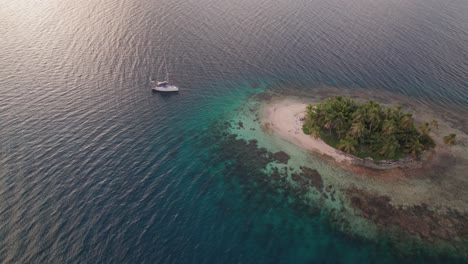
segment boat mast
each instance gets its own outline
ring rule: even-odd
[[[164,56],[164,62],[166,74],[166,81],[169,82],[169,76],[167,68],[167,63],[165,53]]]

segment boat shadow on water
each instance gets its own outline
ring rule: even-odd
[[[164,92],[160,92],[158,91],[152,90],[152,94],[156,94],[160,97],[165,98],[169,98],[173,96],[175,96],[179,94],[179,91]]]

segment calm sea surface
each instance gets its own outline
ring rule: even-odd
[[[285,87],[313,92],[319,86],[383,90],[406,96],[424,104],[447,109],[459,116],[468,116],[468,0],[239,0],[106,0],[0,0],[0,263],[316,263],[424,261],[432,257],[417,253],[409,259],[384,243],[369,242],[348,237],[330,227],[320,214],[306,214],[274,199],[262,199],[267,191],[259,187],[256,199],[239,195],[246,186],[226,184],[227,179],[248,176],[248,171],[225,170],[226,156],[234,163],[237,158],[226,155],[209,134],[212,129],[253,94]],[[182,89],[178,94],[166,95],[150,92],[148,79],[162,76],[161,64],[165,55],[172,81]]]

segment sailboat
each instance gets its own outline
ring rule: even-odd
[[[169,79],[169,75],[167,69],[166,63],[166,59],[164,56],[164,62],[166,74],[166,76],[165,80],[161,81],[155,81],[150,79],[151,87],[151,88],[153,91],[164,92],[175,92],[179,91],[179,88],[177,86],[173,85],[170,84]]]

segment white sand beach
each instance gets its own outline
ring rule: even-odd
[[[275,100],[265,103],[261,112],[261,121],[264,128],[268,131],[278,135],[282,138],[301,147],[302,147],[309,151],[332,157],[335,160],[339,162],[350,162],[352,158],[328,145],[323,140],[304,134],[302,130],[303,121],[301,120],[305,114],[307,104],[295,100],[291,98],[282,98],[284,99]]]

